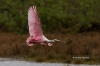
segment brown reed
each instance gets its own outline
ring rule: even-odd
[[[63,62],[70,63],[74,62],[76,63],[80,62],[78,63],[83,63],[83,58],[82,60],[81,58],[82,62],[77,60],[78,59],[73,59],[73,57],[89,57],[89,59],[85,59],[84,62],[90,62],[95,61],[100,62],[100,33],[98,32],[86,32],[82,33],[72,34],[68,34],[52,33],[53,34],[49,33],[45,34],[46,37],[50,39],[52,39],[56,38],[62,40],[64,40],[68,43],[64,44],[60,42],[53,43],[53,46],[49,47],[50,46],[37,45],[31,46],[33,47],[27,47],[29,46],[22,47],[22,44],[24,44],[26,40],[29,35],[27,34],[20,35],[16,34],[18,35],[11,33],[0,33],[0,57],[9,57],[14,58],[14,57],[18,58],[16,57],[24,58],[28,60],[30,60],[30,59],[34,61],[40,62],[44,61],[45,63],[46,61],[53,62]]]

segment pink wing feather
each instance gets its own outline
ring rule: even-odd
[[[43,35],[41,25],[40,20],[38,16],[38,14],[36,8],[37,7],[32,6],[34,7],[30,7],[28,11],[28,20],[29,30],[30,36],[33,36],[33,39],[38,40],[43,40]]]

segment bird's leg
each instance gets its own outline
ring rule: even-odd
[[[41,43],[41,45],[45,45],[52,46],[54,44],[48,43]]]
[[[33,44],[28,44],[26,43],[21,46],[33,46]]]
[[[26,44],[29,46],[33,46],[33,44]]]
[[[42,45],[47,45],[47,43],[39,43]]]
[[[27,42],[27,46],[33,46],[33,43],[31,43]]]
[[[27,46],[26,42],[25,44],[22,44],[22,46]]]
[[[66,43],[66,41],[58,40],[59,39],[54,39],[54,41],[58,41]]]

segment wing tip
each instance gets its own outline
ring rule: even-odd
[[[30,6],[28,10],[28,11],[32,9],[35,10],[36,10],[36,6],[32,5],[34,6]]]

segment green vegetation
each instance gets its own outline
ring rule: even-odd
[[[23,59],[39,62],[57,62],[74,63],[78,64],[82,63],[95,64],[99,64],[100,62],[100,33],[96,32],[91,32],[89,33],[70,34],[57,34],[58,35],[60,36],[56,36],[56,34],[51,34],[45,34],[48,38],[53,39],[54,37],[60,39],[62,38],[62,40],[66,40],[67,44],[64,44],[59,42],[53,43],[53,47],[52,45],[51,47],[38,44],[31,47],[25,46],[23,48],[22,44],[24,44],[26,39],[28,36],[28,34],[18,35],[17,35],[10,33],[0,33],[0,57],[4,57],[19,58],[25,58]],[[89,57],[89,59],[76,59],[72,57]]]
[[[25,0],[0,0],[0,31],[9,32],[26,33],[28,32],[27,17],[27,12],[29,7],[34,5],[37,6],[38,12],[40,18],[42,23],[42,27],[45,32],[53,32],[58,31],[62,33],[73,32],[82,32],[86,31],[99,30],[100,28],[100,1],[98,0],[27,0],[29,1]]]
[[[99,63],[100,61],[100,33],[98,33],[100,30],[100,0],[0,0],[0,57],[22,57],[28,59],[26,60],[30,60],[30,59],[38,62],[47,61],[53,62],[57,61],[58,62],[77,63]],[[24,47],[20,46],[24,43],[25,43],[27,36],[28,38],[27,32],[28,34],[28,22],[27,18],[28,8],[33,5],[37,6],[37,8],[38,14],[41,20],[43,31],[43,32],[47,34],[44,34],[51,39],[56,38],[64,40],[68,41],[67,42],[67,44],[57,43],[53,43],[55,44],[51,47],[38,45],[34,45],[33,47]],[[82,60],[78,59],[72,59],[73,56],[88,56],[91,58]],[[87,33],[84,33],[85,32]],[[74,34],[75,33],[77,34]]]

